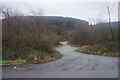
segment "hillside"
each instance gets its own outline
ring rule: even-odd
[[[25,59],[32,55],[30,54],[38,55],[38,53],[40,53],[40,57],[43,53],[46,53],[49,55],[53,55],[54,52],[53,47],[60,44],[58,43],[61,41],[65,41],[65,40],[69,41],[69,43],[76,45],[84,46],[85,45],[95,46],[96,49],[96,44],[100,48],[96,50],[101,50],[101,47],[108,51],[109,50],[111,56],[111,53],[115,53],[115,56],[117,56],[117,48],[118,32],[118,28],[117,23],[119,22],[112,22],[112,28],[114,35],[115,40],[112,40],[111,35],[110,29],[109,28],[108,23],[103,23],[90,26],[88,22],[83,20],[68,17],[52,16],[12,16],[14,17],[9,17],[5,19],[1,20],[3,21],[2,35],[3,51],[3,59],[15,59],[13,60],[20,58]],[[44,54],[45,57],[46,54]],[[54,56],[55,58],[55,55]]]

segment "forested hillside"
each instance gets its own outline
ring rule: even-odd
[[[82,46],[77,51],[88,53],[92,53],[91,52],[95,54],[102,54],[106,55],[117,56],[118,52],[118,45],[117,47],[118,41],[118,22],[113,22],[112,24],[112,28],[114,35],[114,40],[112,39],[108,23],[104,23],[93,25],[88,25],[90,24],[86,21],[81,20],[67,17],[63,17],[47,16],[11,16],[13,17],[8,17],[2,20],[3,22],[3,41],[2,39],[3,45],[3,59],[6,60],[26,59],[30,61],[31,60],[37,62],[42,62],[54,59],[62,55],[58,54],[55,53],[57,53],[53,48],[53,46],[59,45],[59,42],[62,41],[66,40],[70,43],[72,44]]]
[[[37,63],[41,62],[45,62],[51,60],[55,60],[53,59],[58,58],[62,55],[61,54],[57,54],[59,53],[55,51],[53,47],[60,44],[58,43],[66,38],[63,37],[67,37],[66,32],[67,34],[67,30],[71,30],[72,29],[77,25],[81,24],[86,25],[88,26],[87,22],[84,21],[71,18],[57,17],[53,17],[35,16],[11,16],[13,17],[8,17],[2,20],[3,22],[3,30],[2,28],[3,36],[2,40],[3,46],[3,60],[10,60],[23,59],[27,59],[27,61],[33,62],[37,62]]]

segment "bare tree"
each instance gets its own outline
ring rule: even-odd
[[[116,3],[115,1],[112,5],[110,1],[110,0],[109,1],[105,0],[106,4],[106,7],[108,16],[109,26],[111,34],[112,40],[114,41],[115,40],[114,35],[112,28],[111,19],[112,11]]]

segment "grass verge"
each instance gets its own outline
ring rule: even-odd
[[[1,60],[0,62],[0,66],[8,66],[22,64],[32,64],[30,63],[35,64],[37,64],[44,63],[57,60],[61,58],[62,58],[63,55],[59,52],[55,50],[53,52],[48,54],[49,53],[40,53],[36,51],[33,51],[31,54],[33,55],[30,55],[31,57],[27,59],[23,59],[9,60]]]
[[[20,64],[24,64],[28,62],[27,59],[18,59],[16,60],[0,60],[0,66],[4,66],[13,65]]]
[[[42,57],[35,60],[35,59],[29,61],[29,63],[36,63],[34,64],[44,63],[57,60],[61,58],[62,58],[63,55],[59,52],[55,50],[54,49],[53,53],[49,54],[45,54],[39,55]]]
[[[118,51],[117,50],[115,51],[111,50],[106,47],[100,46],[101,45],[97,45],[93,46],[84,46],[78,47],[76,51],[85,53],[90,54],[96,55],[109,56],[118,57]]]

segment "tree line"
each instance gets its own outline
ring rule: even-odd
[[[4,17],[4,18],[2,21],[3,25],[2,30],[2,42],[3,48],[2,46],[3,54],[3,59],[10,60],[8,59],[12,59],[14,60],[20,58],[26,59],[27,58],[32,54],[34,53],[39,54],[37,53],[46,54],[52,54],[54,51],[53,46],[58,45],[60,41],[62,41],[66,40],[70,42],[72,44],[83,46],[84,45],[101,45],[101,47],[104,46],[112,51],[117,51],[118,49],[118,24],[119,22],[104,23],[100,23],[95,25],[88,25],[90,24],[86,21],[81,20],[67,17],[46,16],[41,16],[40,13],[33,13],[33,16],[25,16],[20,12],[6,7],[2,7],[1,10],[3,12],[1,12]],[[112,29],[112,33],[111,35],[111,31]],[[114,40],[113,38],[114,36]]]

